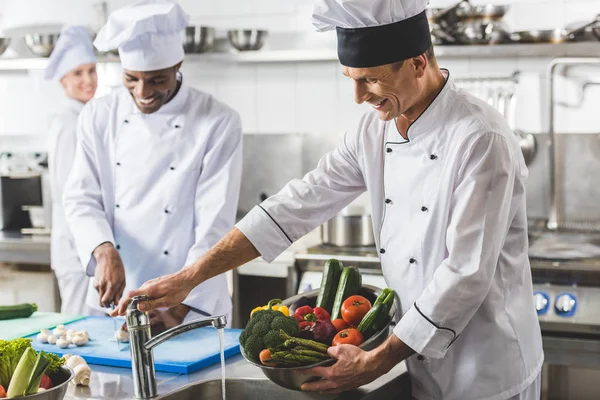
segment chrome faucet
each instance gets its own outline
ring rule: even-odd
[[[148,399],[157,396],[157,387],[154,364],[153,353],[153,348],[173,337],[188,331],[208,326],[212,326],[218,329],[224,328],[226,324],[226,317],[222,315],[221,316],[209,317],[196,320],[172,328],[152,338],[150,332],[150,319],[148,313],[137,310],[140,301],[148,300],[148,296],[134,296],[127,309],[127,318],[126,316],[132,362],[132,369],[135,397],[143,399]]]

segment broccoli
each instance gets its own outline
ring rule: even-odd
[[[291,336],[299,335],[299,323],[294,317],[286,316],[279,311],[271,310],[261,310],[254,313],[246,326],[245,330],[241,334],[239,340],[247,355],[253,360],[258,361],[259,353],[264,349],[279,346],[283,341],[280,336],[280,330],[284,331]]]
[[[7,388],[22,355],[26,349],[31,347],[31,339],[25,339],[21,338],[9,341],[0,340],[0,385]]]

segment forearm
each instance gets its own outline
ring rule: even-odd
[[[186,269],[190,269],[192,274],[191,278],[195,286],[213,277],[233,269],[250,261],[261,255],[260,254],[245,235],[238,229],[234,227],[209,251]]]
[[[415,353],[412,349],[399,339],[395,334],[391,334],[383,344],[370,352],[373,361],[377,366],[382,375],[388,372],[396,365]]]

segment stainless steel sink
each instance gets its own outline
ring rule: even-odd
[[[335,396],[327,396],[316,394],[289,390],[278,386],[267,379],[226,379],[226,396],[227,400],[279,399],[292,400],[325,399],[332,399],[341,398],[341,395]],[[222,400],[221,380],[211,380],[189,385],[163,396],[159,396],[159,399],[170,400],[194,400],[198,399],[207,400]]]
[[[326,395],[289,390],[281,387],[266,379],[245,378],[241,379],[226,379],[226,400],[282,399],[289,400],[308,400],[312,399],[329,400],[360,400],[379,400],[392,399],[397,400],[410,399],[410,385],[408,374],[404,374],[372,392],[360,389],[335,395]],[[157,397],[163,400],[219,400],[223,399],[221,385],[221,380],[211,380],[188,385],[170,393]]]

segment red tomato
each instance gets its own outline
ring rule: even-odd
[[[49,377],[45,374],[43,374],[40,382],[40,386],[39,387],[48,390],[46,389],[50,389],[53,387],[53,383]]]
[[[332,323],[336,329],[337,333],[338,332],[345,329],[350,328],[350,325],[342,319],[340,318],[333,320]]]
[[[348,344],[358,346],[363,343],[364,340],[361,332],[354,328],[350,328],[341,331],[335,336],[332,342],[332,346],[335,346],[343,344]]]
[[[7,395],[5,390],[3,386],[1,384],[0,387],[0,398],[6,398]]]
[[[371,308],[371,303],[367,299],[362,296],[358,295],[354,295],[347,298],[342,304],[341,311],[341,315],[344,321],[351,325],[356,326],[360,323],[363,318]]]

